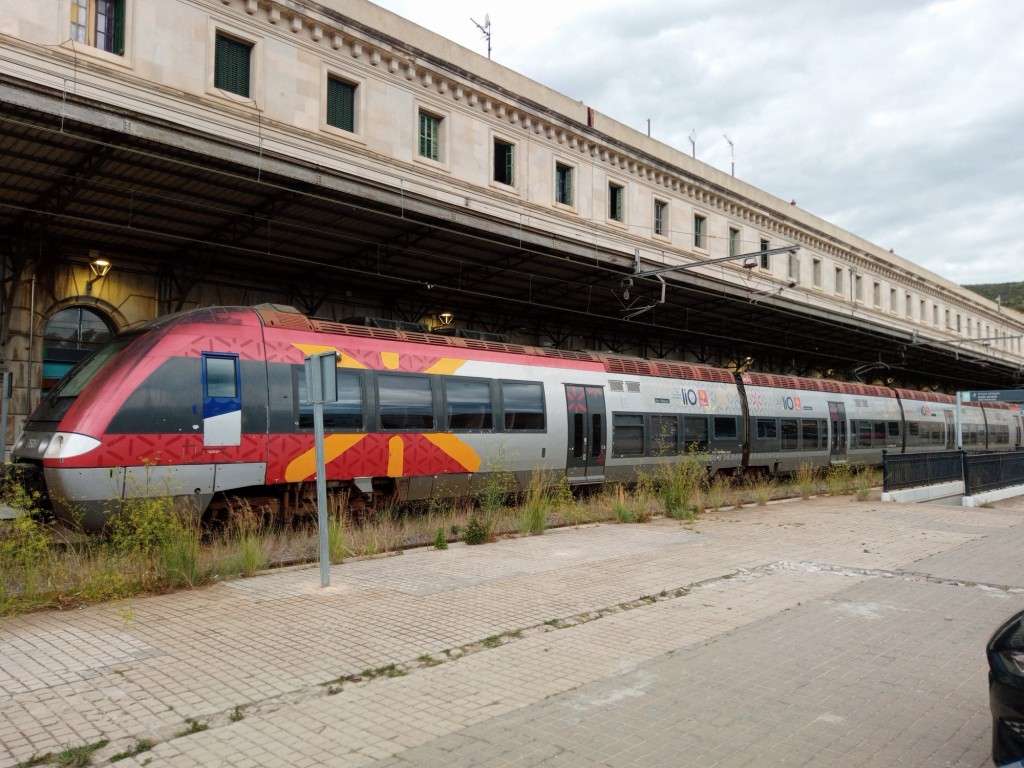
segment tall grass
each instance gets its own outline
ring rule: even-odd
[[[755,502],[758,506],[765,506],[773,497],[777,487],[777,482],[775,478],[766,474],[753,474],[747,481],[748,489]]]
[[[842,495],[850,493],[853,474],[851,468],[848,464],[839,464],[830,466],[826,474],[825,483],[827,492],[831,495]]]
[[[666,515],[676,519],[692,519],[696,508],[701,502],[700,495],[707,485],[707,473],[696,456],[688,455],[681,460],[673,461],[666,459],[661,460],[650,477],[650,484],[660,501]]]
[[[799,466],[794,479],[801,498],[807,499],[814,495],[817,489],[817,473],[815,467],[808,462],[804,462]]]
[[[520,533],[535,535],[543,534],[548,524],[548,518],[555,508],[557,496],[557,487],[553,488],[547,481],[547,474],[542,470],[536,468],[531,475],[530,482],[521,510],[519,529]]]
[[[22,517],[0,524],[0,616],[36,609],[123,599],[135,595],[198,587],[215,579],[250,576],[272,565],[315,561],[320,553],[313,515],[285,519],[243,501],[230,501],[222,525],[212,530],[200,527],[197,512],[177,508],[170,497],[131,499],[119,503],[112,513],[106,536],[63,531],[42,521],[33,499],[15,484],[1,489],[3,503],[29,511]],[[720,509],[735,492],[724,477],[709,483],[700,455],[666,458],[630,487],[608,485],[601,495],[577,499],[563,474],[534,473],[519,505],[506,504],[518,481],[498,463],[493,463],[473,498],[434,498],[415,514],[394,507],[350,509],[335,496],[328,518],[329,555],[335,564],[347,557],[374,555],[432,543],[439,548],[454,539],[490,541],[501,535],[539,534],[551,526],[600,521],[644,522],[660,511],[676,519],[690,519],[703,508]],[[764,477],[744,490],[764,504],[775,492],[775,479]],[[847,467],[828,474],[829,490],[835,493],[840,478],[847,492],[852,481]],[[863,473],[856,481],[871,488],[873,475]]]

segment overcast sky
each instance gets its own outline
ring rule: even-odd
[[[485,56],[487,43],[474,23],[491,19],[492,59],[642,132],[650,119],[652,137],[689,153],[695,131],[697,159],[728,172],[732,158],[725,134],[732,140],[737,177],[918,264],[960,284],[1023,281],[1024,272],[1024,6],[1017,0],[443,0],[375,0],[377,4]]]

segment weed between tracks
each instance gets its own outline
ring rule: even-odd
[[[244,502],[234,503],[228,523],[214,531],[202,529],[195,514],[176,508],[170,498],[125,499],[115,511],[105,536],[87,535],[44,523],[33,498],[18,485],[9,483],[3,489],[0,501],[28,513],[10,521],[0,522],[0,617],[47,608],[66,608],[200,586],[222,579],[250,576],[269,567],[317,561],[319,550],[314,514],[290,527],[267,525],[265,513]],[[661,461],[631,486],[610,485],[600,494],[576,498],[563,478],[535,472],[520,495],[515,492],[516,480],[511,473],[495,471],[474,498],[430,500],[422,510],[404,511],[388,507],[358,516],[343,508],[330,510],[328,532],[330,561],[338,563],[349,557],[372,556],[430,544],[441,550],[460,537],[465,543],[482,544],[504,536],[541,534],[548,528],[598,522],[643,523],[660,514],[685,522],[708,509],[767,503],[771,498],[807,497],[816,493],[852,494],[865,501],[878,481],[878,470],[857,471],[842,465],[820,475],[803,466],[790,482],[759,476],[744,484],[721,476],[709,481],[699,456],[691,454],[678,462]]]

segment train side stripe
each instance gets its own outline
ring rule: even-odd
[[[314,476],[316,472],[315,446],[289,462],[285,475],[285,480],[289,482],[298,482]],[[325,463],[328,464],[365,438],[366,434],[337,434],[326,436],[324,442]]]
[[[308,356],[317,355],[326,352],[333,352],[337,353],[339,358],[338,367],[345,368],[365,369],[368,367],[334,346],[327,345],[309,344],[293,342],[293,346],[299,349],[304,355]]]
[[[388,460],[387,475],[390,477],[401,477],[404,473],[404,439],[400,436],[392,436],[388,442]]]
[[[481,458],[470,446],[452,434],[437,433],[433,434],[424,434],[424,437],[464,467],[468,472],[477,472],[481,465]]]

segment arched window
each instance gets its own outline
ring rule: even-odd
[[[44,336],[42,392],[47,392],[71,369],[96,349],[108,341],[115,333],[112,323],[104,315],[92,308],[77,306],[58,311],[47,323]]]

